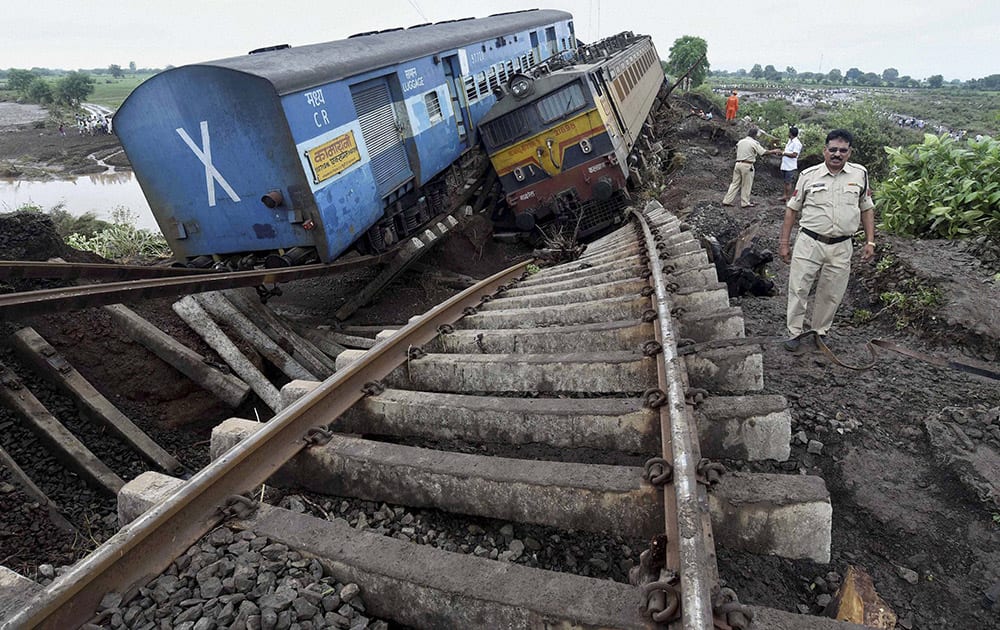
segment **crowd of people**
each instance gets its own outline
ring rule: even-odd
[[[112,120],[110,116],[103,116],[95,114],[88,116],[78,114],[76,117],[76,123],[78,131],[78,135],[88,135],[92,136],[99,135],[108,135],[112,134]],[[60,128],[61,135],[65,135],[62,126]]]
[[[932,124],[925,120],[910,116],[894,113],[889,113],[888,116],[893,123],[900,127],[922,130],[928,128],[938,135],[947,135],[956,140],[961,140],[965,138],[967,134],[967,130],[956,130],[942,124]],[[982,139],[982,135],[976,135],[977,141]]]

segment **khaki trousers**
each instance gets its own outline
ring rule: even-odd
[[[723,200],[724,204],[732,204],[738,192],[740,196],[741,206],[745,206],[750,203],[750,194],[754,178],[754,169],[753,164],[744,162],[737,162],[734,168],[732,181],[728,190]]]
[[[795,242],[790,266],[786,323],[790,336],[796,336],[804,332],[804,320],[810,291],[816,282],[815,300],[811,320],[811,329],[824,336],[829,331],[836,311],[846,290],[850,275],[850,266],[853,247],[851,239],[835,244],[823,244],[800,232]]]

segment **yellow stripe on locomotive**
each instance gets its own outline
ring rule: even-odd
[[[556,176],[564,170],[566,150],[574,145],[585,147],[592,144],[591,139],[607,131],[599,112],[595,108],[533,136],[506,149],[489,156],[500,178],[511,174],[516,170],[532,166],[542,170],[550,176]]]

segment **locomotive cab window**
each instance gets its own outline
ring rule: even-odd
[[[544,123],[549,123],[584,107],[586,102],[582,88],[579,82],[575,82],[546,97],[539,100],[537,106],[538,111]]]

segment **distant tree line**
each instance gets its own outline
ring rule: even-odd
[[[78,106],[94,90],[94,79],[85,72],[73,71],[66,74],[54,82],[32,71],[12,68],[6,72],[6,81],[7,89],[14,92],[21,98],[28,101],[44,104],[62,104],[72,107]]]
[[[29,70],[13,68],[5,70],[0,69],[0,81],[4,81],[7,90],[15,93],[18,98],[24,101],[46,104],[61,104],[73,107],[77,106],[94,91],[95,76],[109,76],[119,78],[126,76],[126,71],[118,64],[111,64],[107,67],[88,70],[68,71],[59,69],[33,68]],[[158,73],[161,69],[137,68],[134,61],[129,63],[127,72],[133,75]]]
[[[915,88],[920,87],[939,88],[946,84],[943,75],[937,74],[919,80],[908,75],[901,76],[896,68],[886,68],[881,73],[869,72],[853,67],[844,72],[836,67],[825,73],[797,72],[793,66],[787,66],[784,71],[777,70],[774,65],[755,64],[748,72],[744,67],[735,71],[713,70],[709,73],[713,78],[736,79],[750,78],[772,82],[788,81],[798,83],[830,85],[847,85],[881,87],[898,87]],[[965,82],[955,79],[947,82],[948,85],[983,90],[1000,90],[1000,75],[995,74],[981,79],[974,79]]]
[[[117,78],[123,77],[127,74],[154,74],[173,67],[168,65],[166,68],[138,68],[133,60],[128,65],[127,71],[119,64],[110,64],[109,66],[100,68],[81,68],[75,71],[78,72],[100,76],[110,75]],[[71,72],[64,69],[58,69],[33,67],[27,70],[36,76],[52,78],[65,76]],[[14,68],[4,69],[0,68],[0,81],[5,80],[11,71],[20,70]]]

